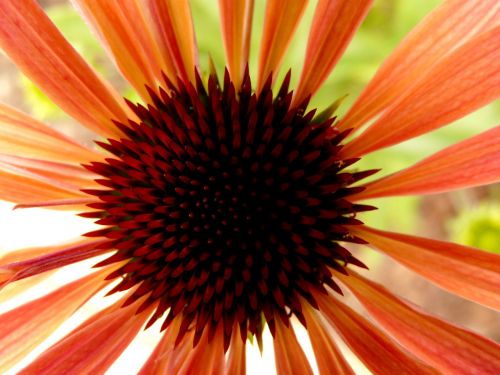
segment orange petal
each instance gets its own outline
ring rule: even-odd
[[[386,108],[403,93],[425,76],[430,67],[439,62],[454,49],[479,33],[492,28],[494,24],[498,24],[500,5],[497,0],[471,1],[462,1],[446,0],[421,22],[415,28],[392,53],[382,65],[349,111],[338,125],[339,129],[344,130],[351,128],[355,129],[361,126]]]
[[[192,349],[182,365],[175,375],[207,374],[205,375],[220,375],[224,373],[224,366],[225,360],[224,356],[223,335],[223,324],[218,324],[213,337],[209,343],[208,338],[208,329],[205,329],[199,343]]]
[[[59,326],[104,285],[103,279],[107,270],[101,270],[64,286],[44,296],[5,313],[0,316],[0,372],[4,373],[50,335]]]
[[[318,293],[315,297],[320,307],[320,310],[328,320],[336,329],[339,334],[354,353],[374,374],[413,374],[417,375],[426,374],[438,374],[432,369],[406,351],[376,327],[349,307],[330,296],[326,296]]]
[[[227,65],[232,81],[237,89],[239,88],[242,80],[245,68],[248,62],[253,13],[254,7],[254,0],[219,0],[222,33],[226,55]]]
[[[381,251],[442,288],[460,296],[500,311],[500,259],[500,255],[489,253],[476,249],[456,244],[396,233],[377,230],[364,226],[357,226],[356,228],[352,227],[352,233],[367,241]]]
[[[80,163],[89,160],[98,160],[103,157],[97,152],[83,146],[70,138],[48,126],[21,112],[0,102],[0,149],[2,153],[34,158],[41,158],[56,161],[64,160],[70,162],[76,162]]]
[[[293,1],[281,0],[272,1],[268,0],[266,8],[262,38],[260,44],[259,61],[257,81],[257,91],[261,90],[263,85],[271,73],[276,77],[282,61],[301,18],[308,3],[308,0],[297,0]]]
[[[28,375],[45,374],[100,374],[106,371],[135,337],[150,314],[151,308],[136,315],[137,303],[122,308],[120,307],[125,300],[121,299],[113,305],[90,318],[42,354],[33,362],[19,373]]]
[[[226,367],[224,375],[246,375],[246,358],[245,343],[241,339],[240,333],[239,324],[234,324],[233,329],[231,343],[229,349],[229,353]]]
[[[16,209],[31,208],[50,207],[52,209],[58,209],[75,211],[79,211],[88,209],[87,204],[94,203],[97,201],[93,198],[81,198],[79,199],[63,199],[53,200],[39,201],[37,202],[33,201],[29,202],[25,202],[21,204],[17,204],[14,208]]]
[[[81,198],[86,195],[81,192],[56,186],[50,183],[29,177],[22,176],[6,172],[0,169],[0,196],[4,200],[16,203],[51,200]]]
[[[97,33],[110,53],[116,64],[125,77],[141,95],[145,99],[149,98],[145,85],[155,90],[157,85],[156,80],[160,78],[161,71],[160,64],[160,53],[155,42],[150,27],[147,23],[141,2],[137,0],[120,1],[116,0],[99,1],[87,0],[75,0],[74,2]]]
[[[402,195],[431,194],[463,188],[500,182],[500,125],[492,129],[443,150],[404,170],[365,185],[366,189],[351,198],[357,200],[378,197]]]
[[[187,0],[168,1],[156,0],[147,0],[146,3],[149,17],[153,27],[157,42],[159,42],[160,52],[165,58],[173,63],[176,75],[185,80],[189,80],[194,83],[195,81],[194,69],[198,66],[197,59],[197,49],[194,30],[189,3]]]
[[[78,190],[85,187],[99,186],[94,180],[99,177],[98,176],[79,165],[71,163],[48,161],[44,160],[27,158],[10,155],[7,155],[0,153],[0,164],[6,165],[29,172],[42,177],[68,184]]]
[[[373,1],[374,0],[353,0],[349,1],[337,0],[319,0],[312,23],[303,68],[295,94],[293,103],[300,104],[306,97],[315,93],[333,69],[345,50],[357,29],[366,15]]]
[[[300,375],[313,374],[308,361],[298,341],[297,340],[292,326],[286,327],[280,319],[275,319],[276,327],[276,331],[274,339],[274,348],[276,367],[278,375]]]
[[[9,56],[21,71],[37,84],[54,102],[70,115],[95,132],[103,136],[116,136],[120,133],[110,120],[114,119],[126,123],[127,117],[123,105],[117,100],[118,95],[111,90],[84,61],[81,57],[65,39],[42,10],[37,1],[31,0],[21,1],[5,0],[0,2],[0,46]]]
[[[0,260],[0,271],[12,274],[8,281],[8,283],[62,267],[71,264],[102,254],[109,251],[109,240],[90,241],[82,241],[68,245],[59,249],[57,247],[51,252],[43,253],[48,248],[40,248],[24,250],[8,254]],[[22,260],[6,263],[13,258],[22,259]],[[26,257],[29,254],[38,254],[32,258]],[[5,283],[0,282],[0,287]]]
[[[475,37],[452,52],[429,70],[423,79],[419,80],[404,96],[380,117],[366,130],[343,148],[341,152],[344,157],[356,157],[398,143],[425,133],[445,125],[487,104],[500,96],[500,26],[496,27]]]
[[[349,276],[338,274],[339,279],[348,286],[368,311],[389,333],[414,354],[443,372],[449,374],[500,374],[500,349],[499,345],[478,335],[448,323],[442,320],[418,311],[392,294],[385,288],[366,279],[350,270]]]
[[[307,324],[307,329],[315,355],[316,360],[319,372],[320,375],[328,375],[332,374],[345,375],[353,375],[355,374],[340,351],[329,333],[329,329],[322,321],[319,313],[314,310],[309,304],[305,303],[303,305],[303,311]]]

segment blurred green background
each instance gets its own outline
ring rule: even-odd
[[[363,216],[363,221],[379,228],[419,234],[454,241],[492,251],[500,251],[500,191],[495,186],[423,197],[407,197],[383,199],[372,202],[380,209]],[[338,111],[340,115],[345,112],[384,59],[412,27],[441,1],[435,0],[422,0],[417,2],[408,0],[378,0],[353,40],[346,53],[311,104],[321,110],[337,98],[348,95]],[[500,117],[500,107],[498,103],[484,108],[452,125],[410,141],[370,155],[362,160],[355,168],[383,168],[379,175],[387,174],[405,167],[446,146],[475,134],[497,124]],[[48,0],[45,4],[49,15],[67,38],[103,76],[111,81],[127,97],[133,100],[140,100],[120,77],[99,43],[76,12],[66,1]],[[223,72],[224,56],[219,28],[217,1],[191,0],[202,68],[207,68],[209,56],[214,60],[219,73]],[[25,77],[20,77],[22,92],[27,107],[38,117],[50,122],[66,121],[65,115],[55,106]],[[283,66],[281,78],[288,68],[292,67],[292,81],[297,79],[302,62],[308,34],[307,29],[313,14],[313,7],[309,6],[297,32]],[[254,20],[250,67],[255,74],[259,48],[259,37],[263,22],[264,1],[257,0]]]

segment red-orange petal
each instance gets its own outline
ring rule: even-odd
[[[492,129],[451,146],[431,156],[412,166],[394,174],[387,176],[365,185],[366,189],[352,197],[353,200],[360,200],[370,198],[403,195],[430,194],[475,186],[495,183],[500,181],[500,125]]]
[[[124,76],[144,99],[149,99],[145,84],[155,91],[161,73],[159,51],[153,38],[153,34],[146,19],[141,2],[137,0],[122,1],[118,0],[97,1],[89,0],[75,0],[74,2],[87,20],[97,33]]]
[[[443,126],[487,104],[500,96],[500,25],[493,29],[485,32],[475,37],[456,49],[429,70],[424,78],[420,80],[397,101],[390,109],[385,112],[366,130],[343,148],[341,152],[344,157],[357,157],[376,150],[393,145]]]
[[[70,162],[76,162],[80,163],[90,160],[99,160],[102,156],[98,152],[85,147],[70,138],[50,127],[38,121],[26,114],[4,104],[0,103],[0,149],[2,153],[34,158],[40,158],[55,161],[64,160]]]
[[[197,48],[192,18],[189,4],[187,0],[166,1],[160,0],[145,0],[149,18],[152,23],[153,30],[156,39],[159,45],[161,55],[163,56],[173,64],[175,76],[170,78],[175,84],[177,75],[185,80],[189,80],[194,83],[195,81],[195,69],[198,65],[197,58]]]
[[[87,320],[57,343],[47,350],[20,372],[20,374],[30,375],[47,374],[59,375],[74,374],[100,374],[106,371],[135,337],[145,322],[151,312],[151,308],[135,315],[138,305],[134,304],[122,308],[123,298],[110,307],[98,313]]]
[[[293,103],[301,103],[306,97],[315,93],[333,69],[347,47],[354,34],[366,15],[373,1],[374,0],[353,0],[349,1],[337,0],[319,0],[312,23],[304,62],[298,86],[295,92]]]
[[[338,125],[339,129],[344,130],[351,128],[358,128],[385,109],[398,97],[426,75],[429,68],[440,61],[452,51],[475,35],[491,28],[498,23],[500,9],[500,5],[497,0],[471,1],[446,0],[421,22],[411,32],[392,53],[382,65],[348,112]]]
[[[334,326],[341,337],[362,362],[375,374],[413,374],[417,375],[426,374],[437,374],[437,372],[406,351],[387,336],[383,332],[353,310],[344,304],[331,297],[319,293],[316,297],[320,310],[330,323]]]
[[[344,284],[348,286],[368,311],[383,327],[389,333],[405,347],[420,358],[446,374],[500,374],[500,346],[492,341],[419,311],[395,296],[382,286],[368,280],[350,270],[348,276],[341,274],[337,276]]]
[[[104,285],[103,281],[106,270],[102,270],[68,284],[42,297],[27,303],[19,307],[0,315],[0,372],[4,373],[50,335],[87,300]]]
[[[250,42],[254,5],[254,0],[219,0],[222,34],[226,56],[227,66],[231,79],[237,90],[240,86],[243,78],[244,71],[248,62],[249,54]]]
[[[296,337],[292,326],[287,327],[279,318],[275,319],[276,327],[276,331],[274,339],[274,346],[275,360],[277,372],[278,375],[302,375],[313,374],[312,370],[306,357]]]
[[[269,0],[267,2],[262,35],[260,46],[258,71],[257,80],[257,91],[261,90],[262,86],[268,78],[271,72],[275,78],[282,61],[301,18],[308,3],[308,0],[296,0],[292,1],[286,0]]]
[[[312,346],[314,351],[317,364],[320,375],[328,375],[332,374],[345,375],[353,375],[355,374],[338,348],[330,334],[327,326],[322,322],[320,314],[313,309],[309,304],[305,303],[303,306],[303,311],[307,324],[307,329]]]
[[[246,347],[245,343],[241,340],[239,324],[235,324],[233,327],[232,338],[231,343],[229,348],[229,352],[226,366],[224,374],[227,375],[246,375]]]
[[[127,119],[124,104],[117,99],[118,95],[98,77],[94,70],[90,67],[65,39],[46,15],[36,1],[32,0],[17,1],[13,0],[5,0],[0,2],[0,46],[9,56],[21,71],[37,84],[54,102],[70,115],[95,132],[103,136],[117,136],[122,133],[112,124],[112,119],[126,123]]]
[[[444,289],[463,297],[500,311],[500,259],[500,255],[486,252],[473,248],[451,243],[379,230],[363,226],[357,226],[356,228],[352,227],[352,233],[368,242],[377,249]]]

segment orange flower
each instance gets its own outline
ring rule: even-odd
[[[22,292],[52,270],[100,255],[108,256],[79,279],[0,316],[0,369],[4,372],[29,353],[98,292],[121,293],[118,300],[91,317],[44,352],[22,371],[27,374],[104,373],[141,330],[159,321],[164,334],[140,372],[146,374],[244,374],[247,336],[252,335],[261,343],[264,328],[273,335],[276,366],[278,374],[309,374],[313,372],[290,323],[295,317],[307,329],[320,374],[353,374],[332,335],[333,329],[371,372],[379,374],[422,373],[500,374],[500,349],[495,343],[421,311],[354,271],[365,265],[348,250],[350,243],[368,244],[450,292],[497,310],[500,306],[500,257],[464,246],[375,229],[362,224],[357,214],[374,208],[357,202],[374,197],[435,193],[500,181],[500,126],[448,148],[400,172],[366,183],[358,182],[377,171],[354,172],[349,166],[368,154],[441,127],[498,98],[500,91],[500,46],[499,5],[497,1],[445,1],[420,24],[387,59],[343,119],[336,120],[330,108],[318,115],[307,104],[335,66],[371,6],[371,0],[318,0],[299,82],[293,93],[289,88],[290,74],[276,89],[274,79],[308,1],[268,0],[254,86],[247,70],[254,0],[220,0],[221,26],[228,68],[221,83],[213,70],[206,76],[199,67],[193,25],[188,1],[136,0],[74,1],[101,39],[121,72],[142,97],[143,105],[126,102],[93,71],[61,35],[34,0],[4,0],[0,2],[0,47],[56,104],[96,135],[96,147],[88,147],[6,105],[0,105],[0,197],[22,206],[80,209],[82,217],[96,219],[103,229],[88,233],[72,244],[15,251],[0,257],[0,286],[19,282],[16,292]],[[345,304],[340,285],[350,290],[382,330]]]

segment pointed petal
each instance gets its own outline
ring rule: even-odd
[[[449,147],[408,168],[365,185],[366,189],[352,197],[353,200],[360,200],[369,198],[402,195],[431,194],[469,187],[500,182],[500,125],[492,129]]]
[[[429,70],[424,79],[420,80],[409,90],[387,111],[381,116],[366,130],[343,148],[341,152],[344,157],[351,157],[360,156],[373,151],[396,144],[438,128],[458,119],[475,110],[487,104],[500,96],[500,25],[493,29],[483,33],[456,49]]]
[[[34,202],[34,201],[29,202],[25,202],[21,204],[18,204],[14,207],[15,209],[32,208],[51,207],[53,209],[65,209],[73,211],[80,211],[86,209],[88,209],[87,204],[94,203],[97,201],[93,198],[82,198],[80,199],[67,199],[51,200]]]
[[[285,0],[267,1],[262,38],[260,43],[259,62],[257,81],[257,91],[260,91],[271,73],[276,77],[282,61],[301,18],[308,3],[308,0],[289,1]]]
[[[43,11],[36,1],[32,0],[21,1],[5,0],[0,2],[0,46],[9,56],[21,71],[37,84],[54,102],[70,115],[95,132],[103,136],[116,136],[121,134],[111,121],[113,119],[126,123],[127,119],[123,104],[117,100],[118,94],[112,92],[109,86],[102,82],[92,68],[88,66],[82,58],[64,38]]]
[[[0,271],[10,273],[9,283],[35,275],[52,270],[90,258],[110,251],[108,244],[109,240],[90,241],[83,241],[69,245],[54,252],[42,253],[46,248],[41,248],[25,250],[8,254],[1,259]],[[35,254],[39,252],[37,256],[32,258],[26,258],[27,254]],[[7,263],[5,263],[13,258],[23,259],[23,260]],[[0,282],[0,286],[2,286],[3,282]]]
[[[274,339],[274,348],[277,373],[280,375],[300,375],[313,374],[308,361],[296,337],[292,326],[286,327],[280,319],[275,319],[276,327],[276,333]]]
[[[476,249],[456,244],[396,233],[383,231],[363,226],[359,226],[352,229],[353,234],[365,240],[384,253],[442,288],[462,297],[495,309],[500,310],[500,265],[500,255],[489,253]]]
[[[428,70],[455,49],[479,33],[488,30],[498,23],[500,9],[500,5],[497,0],[471,1],[464,1],[446,0],[422,21],[415,28],[401,43],[386,60],[366,87],[355,103],[338,125],[340,131],[352,128],[356,129],[381,112],[425,75]]]
[[[41,158],[56,161],[62,160],[80,163],[89,160],[97,160],[102,157],[99,153],[83,146],[70,138],[48,126],[38,121],[26,114],[4,104],[0,102],[0,148],[4,154],[13,154],[26,157]]]
[[[303,311],[307,324],[307,329],[315,355],[320,375],[329,375],[333,373],[340,375],[353,375],[355,374],[338,348],[330,334],[327,326],[322,321],[319,313],[314,310],[309,304],[305,303],[303,305]]]
[[[174,83],[177,76],[195,83],[195,78],[194,72],[198,65],[197,60],[197,48],[194,30],[189,3],[187,0],[168,1],[158,0],[147,0],[146,3],[149,18],[152,24],[155,35],[160,47],[160,53],[168,60],[172,61],[175,68],[175,77],[170,77]]]
[[[50,335],[60,325],[104,285],[105,269],[68,284],[46,295],[0,315],[0,372],[5,373],[6,369],[10,368]]]
[[[349,1],[337,0],[319,0],[312,23],[309,39],[302,71],[298,86],[296,90],[293,103],[300,104],[306,97],[315,93],[333,69],[347,47],[354,34],[366,15],[373,1],[371,0],[353,0]]]
[[[241,339],[240,333],[239,324],[235,324],[233,327],[231,342],[229,349],[229,353],[226,367],[224,375],[246,375],[246,348],[245,343]]]
[[[99,374],[104,373],[136,336],[151,312],[151,308],[136,315],[137,303],[121,308],[125,300],[121,299],[109,308],[93,316],[70,333],[60,341],[47,350],[20,372],[20,374]]]
[[[339,334],[354,353],[374,374],[436,374],[438,373],[410,354],[384,334],[383,332],[353,310],[344,304],[331,297],[318,293],[316,297],[321,311],[328,320],[336,329]]]
[[[339,273],[338,277],[344,284],[348,286],[368,311],[383,327],[389,333],[405,347],[420,358],[445,373],[452,374],[495,374],[500,373],[500,349],[499,345],[478,335],[421,312],[417,310],[395,296],[382,286],[368,280],[350,270],[348,276]]]
[[[160,78],[161,70],[159,63],[159,51],[153,39],[152,31],[147,23],[141,2],[137,0],[120,1],[116,0],[99,1],[89,0],[73,0],[73,2],[96,32],[126,79],[131,83],[137,92],[145,99],[150,99],[145,84],[155,91],[157,84],[155,79]]]

